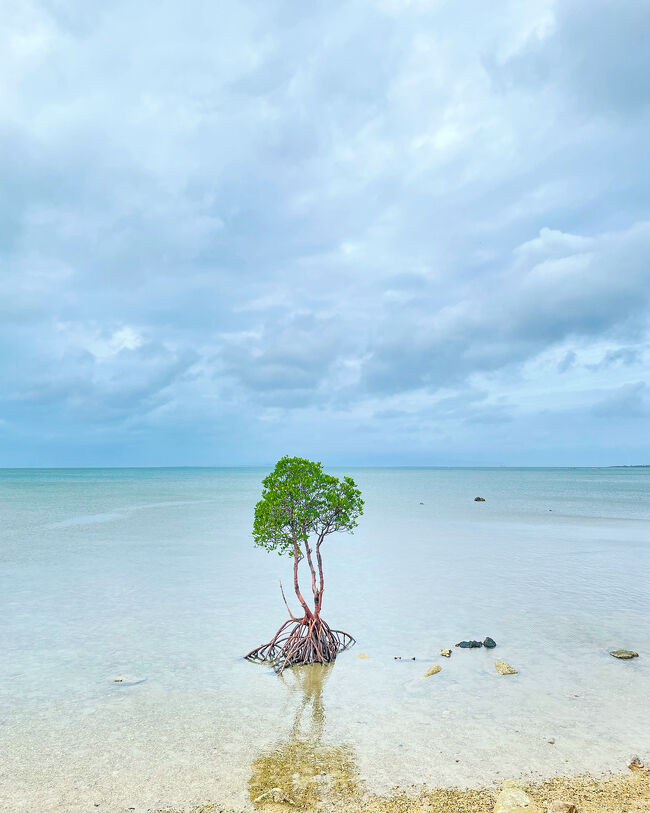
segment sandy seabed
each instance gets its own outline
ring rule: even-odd
[[[311,800],[294,801],[281,787],[269,788],[269,796],[254,805],[255,809],[267,813],[279,813],[290,810],[299,810],[311,813],[492,813],[501,785],[487,788],[468,789],[423,787],[412,792],[396,791],[384,796],[363,792],[357,785],[315,795]],[[557,777],[533,783],[523,781],[517,784],[529,795],[532,804],[530,813],[545,813],[552,802],[558,800],[575,805],[579,813],[650,813],[650,769],[623,774],[600,777]],[[215,802],[185,810],[164,809],[155,813],[238,813],[233,809],[224,807]],[[523,808],[515,808],[517,813]]]

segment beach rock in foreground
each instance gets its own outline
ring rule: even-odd
[[[493,813],[541,813],[540,809],[532,800],[524,790],[513,780],[507,780],[504,784],[503,788],[497,797]]]
[[[495,661],[495,667],[499,675],[509,675],[518,674],[518,672],[513,668],[505,661]]]
[[[614,657],[620,659],[630,659],[638,657],[638,653],[630,650],[622,649],[616,650],[609,653]]]
[[[645,766],[642,760],[637,756],[632,757],[628,766],[629,769],[634,771],[643,770]]]
[[[578,808],[574,804],[560,800],[555,800],[549,803],[547,813],[579,813]]]
[[[437,664],[435,664],[430,667],[424,675],[424,677],[428,677],[438,673],[442,670],[441,666]]]
[[[446,657],[450,657],[452,653],[451,649],[445,648],[444,648],[440,650],[440,655]]]
[[[483,642],[483,646],[487,648],[493,648],[497,646],[496,642],[491,638],[490,637],[486,637]]]

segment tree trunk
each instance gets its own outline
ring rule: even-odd
[[[322,558],[321,556],[320,549],[324,536],[320,536],[317,542],[316,549],[318,569],[319,571],[319,579],[318,602],[318,609],[320,613],[322,606],[322,599],[324,588],[324,578]]]
[[[314,617],[319,619],[320,613],[320,608],[319,593],[316,581],[316,573],[313,562],[312,555],[312,550],[307,540],[305,546],[308,564],[311,572],[311,583],[314,600]]]
[[[306,602],[300,590],[298,578],[298,567],[300,559],[300,555],[296,539],[294,539],[294,589],[297,597],[304,610],[305,616],[305,621],[313,619],[313,614]]]

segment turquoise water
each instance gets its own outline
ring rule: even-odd
[[[647,697],[650,690],[650,469],[348,469],[365,493],[366,511],[356,535],[329,539],[325,552],[326,588],[323,614],[330,624],[354,634],[358,644],[339,658],[322,689],[323,743],[350,746],[367,786],[379,790],[415,782],[478,784],[521,772],[532,775],[622,769],[631,753],[650,755]],[[251,516],[265,471],[261,469],[0,470],[0,810],[33,811],[137,810],[218,800],[229,805],[248,805],[247,784],[255,758],[289,741],[295,714],[307,699],[296,676],[279,679],[268,669],[242,661],[243,653],[269,639],[286,617],[278,581],[290,586],[290,561],[253,547],[250,537]],[[497,650],[455,650],[450,660],[438,657],[439,650],[462,638],[495,638]],[[635,648],[642,657],[624,663],[608,656],[609,648]],[[520,674],[499,678],[494,659],[508,660]],[[442,673],[424,680],[426,668],[439,661]]]

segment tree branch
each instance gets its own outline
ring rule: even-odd
[[[280,586],[282,597],[289,614],[291,620],[298,622],[301,619],[296,618],[292,613],[290,609],[283,589],[282,582],[280,579]]]

